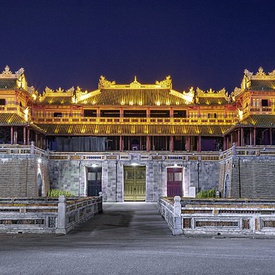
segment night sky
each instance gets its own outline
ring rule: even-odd
[[[245,69],[256,73],[259,67],[263,67],[265,72],[271,72],[275,67],[275,0],[269,0],[131,0],[46,0],[1,0],[0,11],[1,44],[0,49],[0,71],[8,64],[13,72],[23,67],[29,86],[34,86],[41,93],[47,86],[53,89],[60,87],[64,89],[79,86],[84,89],[92,90],[96,89],[101,74],[111,81],[115,80],[118,84],[132,83],[135,75],[140,83],[153,83],[157,80],[163,80],[167,75],[171,75],[174,89],[181,91],[186,90],[191,86],[206,90],[210,88],[218,91],[224,87],[230,92],[237,86],[239,87]]]

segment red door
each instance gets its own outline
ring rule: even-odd
[[[167,196],[170,197],[178,196],[182,196],[182,168],[174,167],[176,168],[167,168]]]

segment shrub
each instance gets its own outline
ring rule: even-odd
[[[216,190],[201,190],[198,194],[197,192],[196,198],[215,198],[216,196]]]
[[[58,197],[62,195],[66,197],[72,197],[74,196],[71,192],[63,190],[53,189],[52,189],[48,191],[47,196],[50,197]]]

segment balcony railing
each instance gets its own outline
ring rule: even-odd
[[[142,124],[146,125],[151,124],[158,124],[162,125],[164,124],[171,125],[169,124],[178,125],[202,124],[213,125],[231,125],[237,122],[237,118],[231,118],[233,117],[227,118],[192,118],[136,118],[114,117],[45,117],[33,117],[32,120],[34,123],[41,124],[55,123],[72,124],[92,124]]]

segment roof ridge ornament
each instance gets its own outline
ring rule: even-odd
[[[3,75],[8,76],[12,76],[12,71],[11,73],[10,68],[7,64],[3,72],[2,73],[2,77]]]
[[[266,73],[264,72],[262,67],[259,67],[258,72],[257,71],[256,76],[264,76],[262,77],[266,76]]]
[[[134,81],[130,83],[130,88],[140,88],[141,86],[141,82],[140,84],[137,80],[137,78],[135,75],[134,80]]]

